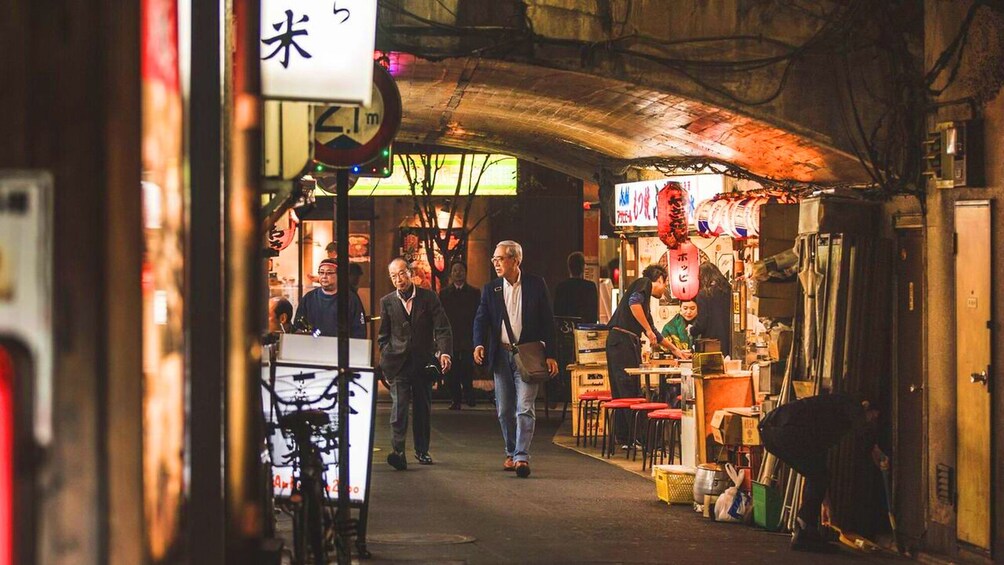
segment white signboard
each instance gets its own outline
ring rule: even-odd
[[[657,197],[659,189],[666,184],[666,179],[615,184],[616,203],[615,208],[615,225],[619,227],[657,227]]]
[[[262,89],[264,98],[302,101],[327,102],[368,106],[371,100],[377,5],[376,0],[261,0],[260,52]]]
[[[303,408],[325,410],[331,422],[314,436],[315,445],[331,447],[321,452],[325,470],[326,491],[332,502],[338,498],[338,477],[337,448],[331,438],[337,438],[337,371],[282,367],[276,369],[275,395],[286,402],[302,399],[311,401]],[[368,472],[372,450],[372,432],[374,420],[374,396],[377,383],[374,372],[362,372],[350,384],[349,454],[350,502],[363,503],[367,492]],[[273,492],[276,497],[287,498],[292,494],[293,468],[288,458],[293,446],[292,437],[273,425],[278,421],[279,413],[285,414],[296,409],[280,402],[273,406],[270,392],[263,387],[263,406],[270,429],[269,446],[272,463]],[[264,383],[269,381],[269,366],[262,366],[262,376]],[[330,391],[332,398],[320,398],[326,390]]]
[[[615,184],[616,203],[615,210],[616,227],[657,227],[657,196],[660,189],[668,182],[679,182],[687,193],[686,211],[689,223],[694,224],[694,209],[698,203],[724,191],[725,176],[716,174],[676,176],[654,180]]]

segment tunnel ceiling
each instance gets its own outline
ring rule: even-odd
[[[404,114],[398,141],[511,154],[581,178],[591,178],[601,167],[619,171],[630,165],[632,160],[657,157],[704,157],[731,163],[759,175],[780,179],[822,182],[853,182],[865,180],[862,168],[853,156],[811,139],[736,112],[667,92],[595,75],[507,61],[472,58],[455,58],[434,62],[396,53],[390,65],[402,95]]]

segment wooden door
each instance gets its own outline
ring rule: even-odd
[[[957,201],[955,211],[956,251],[955,259],[957,388],[957,489],[958,493],[957,536],[960,541],[982,549],[990,550],[991,466],[991,376],[990,372],[991,352],[991,211],[990,201]]]
[[[894,460],[895,509],[900,539],[910,547],[919,543],[925,528],[924,454],[926,449],[924,439],[924,352],[923,343],[925,282],[924,277],[924,235],[920,228],[897,229],[896,282],[896,322],[895,375],[896,407],[895,411],[896,433]]]

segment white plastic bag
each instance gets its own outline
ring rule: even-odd
[[[726,472],[733,481],[733,486],[729,488],[719,496],[715,504],[714,515],[716,521],[727,522],[744,522],[752,509],[752,503],[749,495],[739,490],[744,478],[745,470],[736,470],[732,464],[726,464],[725,468]]]

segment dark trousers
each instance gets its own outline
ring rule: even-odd
[[[611,385],[611,394],[613,398],[641,397],[641,389],[638,377],[628,375],[624,370],[628,368],[638,368],[641,363],[641,351],[639,338],[617,330],[610,330],[608,337],[606,347],[608,371]],[[616,442],[623,444],[630,440],[630,420],[626,410],[616,410],[615,424]]]
[[[449,384],[451,399],[454,403],[459,403],[463,400],[470,401],[474,399],[473,378],[474,368],[472,355],[472,351],[468,350],[455,351],[451,360],[452,364],[450,371],[446,373],[445,377]]]
[[[406,443],[405,438],[408,426],[408,411],[411,404],[414,420],[412,425],[415,451],[419,453],[428,453],[431,431],[431,401],[432,387],[430,381],[417,371],[413,371],[409,374],[403,374],[396,377],[389,383],[392,402],[392,410],[390,418],[390,423],[392,430],[392,445],[394,450],[398,452],[404,452]]]
[[[769,415],[760,425],[761,439],[765,449],[804,477],[804,484],[801,505],[797,515],[810,529],[819,526],[821,506],[826,496],[829,483],[829,477],[827,465],[827,455],[830,445],[823,444],[809,426],[790,425],[774,426]]]

